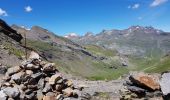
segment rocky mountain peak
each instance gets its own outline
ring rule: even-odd
[[[88,32],[83,36],[88,37],[93,36],[93,33],[92,32]]]
[[[145,33],[153,33],[160,34],[164,32],[161,30],[153,28],[155,27],[149,26],[144,26],[146,27],[137,25],[136,26],[132,26],[127,29],[129,33],[130,32],[139,31],[143,31]]]

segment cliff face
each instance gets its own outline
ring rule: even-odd
[[[13,30],[6,22],[1,19],[0,20],[0,32],[1,32],[15,40],[15,41],[20,42],[21,41],[23,37],[22,38],[21,34],[18,34],[17,31]]]
[[[20,43],[23,37],[22,38],[21,34],[19,34],[7,24],[6,23],[6,22],[0,19],[0,63],[4,65],[9,66],[9,67],[14,65],[18,65],[18,64],[21,60],[21,59],[24,55],[24,50],[25,50],[21,45],[21,43]]]

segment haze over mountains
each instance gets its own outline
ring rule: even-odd
[[[170,45],[170,34],[161,30],[156,29],[150,26],[148,27],[136,26],[132,26],[127,29],[121,30],[104,30],[98,34],[94,35],[93,33],[89,32],[84,36],[78,36],[74,33],[64,37],[58,36],[56,34],[38,26],[33,26],[30,30],[23,27],[15,25],[10,26],[24,37],[26,34],[27,42],[27,47],[28,51],[31,50],[35,50],[46,60],[54,62],[59,66],[59,70],[65,73],[70,74],[77,76],[94,80],[105,79],[115,79],[131,70],[141,70],[151,72],[161,72],[170,69],[168,65],[169,65],[168,60],[170,59],[169,55]],[[6,43],[2,42],[1,45],[6,48],[0,50],[7,55],[12,55],[19,60],[25,55],[24,39],[22,39],[21,44],[17,42],[12,42],[12,45],[8,45],[14,40],[7,41],[1,38],[1,41],[6,41]],[[1,32],[2,37],[6,36],[1,28]],[[11,62],[5,64],[9,66],[13,64],[11,60]],[[10,56],[7,56],[6,60],[11,59]],[[3,27],[4,27],[2,23],[1,27]],[[1,60],[5,57],[1,57]],[[17,43],[17,48],[15,47]]]

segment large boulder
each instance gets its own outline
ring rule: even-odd
[[[160,83],[161,89],[164,95],[166,95],[170,94],[170,87],[169,89],[170,85],[170,73],[164,73],[162,76],[161,81],[160,79]]]
[[[141,72],[139,73],[133,73],[129,78],[132,82],[142,87],[144,87],[148,88],[152,90],[159,90],[160,88],[159,81],[159,77],[156,75],[151,75]]]

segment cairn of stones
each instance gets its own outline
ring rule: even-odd
[[[0,84],[0,100],[62,100],[69,97],[77,98],[78,96],[76,92],[79,90],[75,88],[72,81],[67,79],[64,79],[62,75],[56,68],[54,63],[49,63],[45,61],[42,61],[40,57],[37,53],[33,52],[31,52],[30,56],[27,61],[26,59],[20,66],[16,66],[9,68],[8,69],[4,76],[2,81]]]

